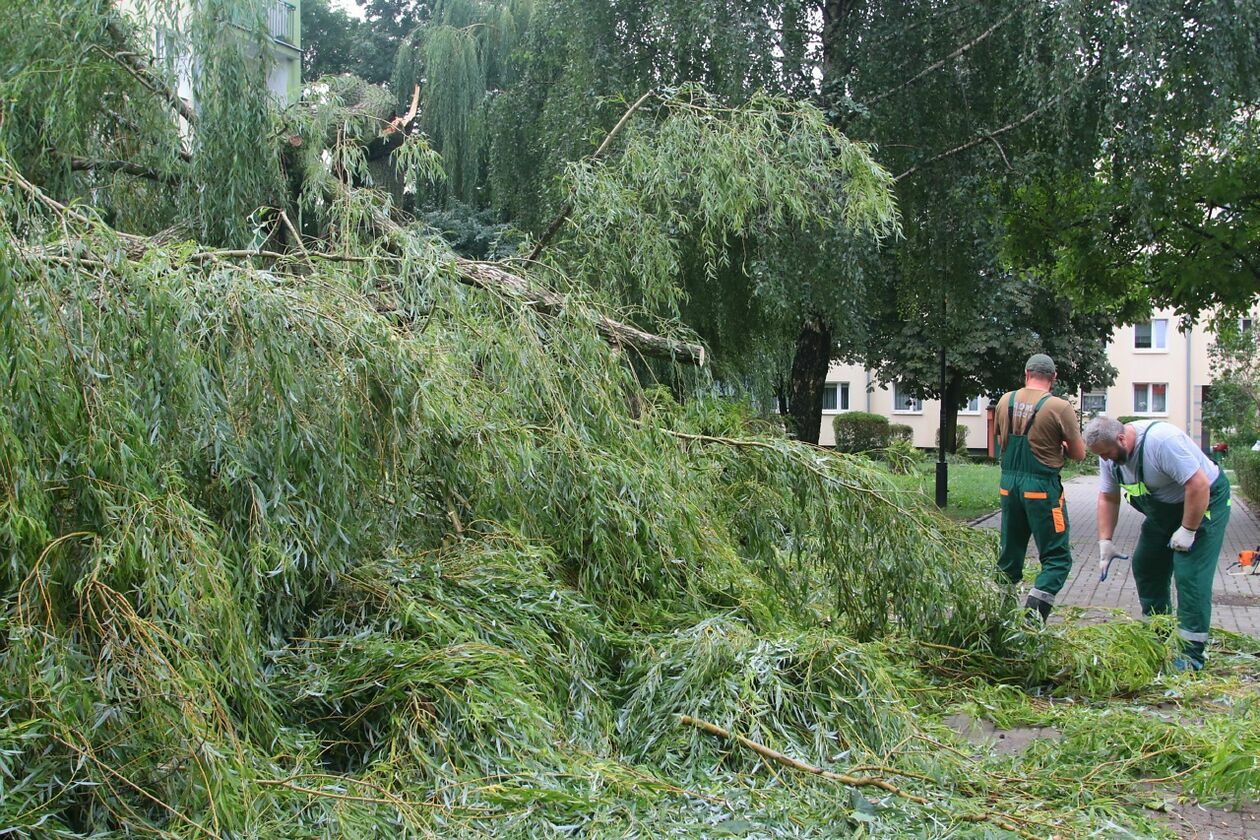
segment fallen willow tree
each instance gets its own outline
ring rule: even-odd
[[[1096,698],[1145,689],[1168,654],[1152,629],[1130,623],[1057,635],[1027,632],[1009,595],[990,582],[993,547],[986,536],[942,520],[867,462],[792,443],[736,403],[642,388],[623,352],[600,333],[607,317],[575,298],[543,308],[470,278],[440,242],[415,229],[394,228],[379,247],[271,257],[119,234],[82,207],[60,207],[6,165],[0,196],[0,631],[0,825],[20,835],[221,837],[838,835],[863,826],[891,834],[1064,836],[1138,820],[1124,805],[1142,779],[1174,775],[1202,795],[1242,798],[1256,794],[1257,707],[1234,682],[1213,687],[1239,698],[1233,712],[1191,726],[1113,710],[1108,741],[1082,719],[1059,755],[1038,752],[1027,771],[973,755],[939,720],[959,702],[1020,718],[1053,715],[1015,687],[1040,684]]]

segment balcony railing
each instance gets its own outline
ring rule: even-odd
[[[298,18],[296,6],[282,0],[276,0],[268,8],[267,12],[269,32],[276,41],[296,47],[298,34]]]

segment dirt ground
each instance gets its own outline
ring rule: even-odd
[[[1255,803],[1245,804],[1238,810],[1207,807],[1191,801],[1178,802],[1174,795],[1169,802],[1169,810],[1161,817],[1178,836],[1190,840],[1260,840],[1260,806]]]
[[[1152,800],[1164,803],[1161,810],[1151,809],[1150,815],[1165,822],[1171,831],[1185,840],[1260,840],[1260,803],[1245,803],[1238,809],[1205,806],[1184,797],[1176,790],[1152,790]],[[974,745],[988,748],[1000,755],[1019,754],[1037,739],[1058,740],[1062,735],[1051,727],[1016,727],[1001,730],[988,721],[959,713],[946,719],[946,723]]]

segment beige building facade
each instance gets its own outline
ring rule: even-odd
[[[119,0],[118,7],[143,29],[153,31],[153,56],[159,68],[169,73],[177,93],[193,110],[197,110],[193,81],[198,62],[188,49],[186,34],[180,32],[186,28],[190,4],[181,0],[173,5],[155,0]],[[265,45],[260,49],[251,43],[248,48],[251,58],[260,61],[266,68],[268,90],[279,105],[286,106],[297,102],[301,94],[301,0],[264,0],[263,12],[266,30]],[[231,31],[233,25],[225,24],[225,31]]]
[[[1179,427],[1206,447],[1209,443],[1202,421],[1203,398],[1212,381],[1208,354],[1215,339],[1206,319],[1182,332],[1179,318],[1169,310],[1156,310],[1148,322],[1117,327],[1108,346],[1108,359],[1118,372],[1114,384],[1104,389],[1076,394],[1072,399],[1083,421],[1100,413],[1111,417],[1132,416],[1163,420]],[[832,365],[827,376],[820,444],[834,446],[833,417],[846,411],[867,411],[887,416],[891,422],[910,426],[915,447],[935,448],[940,414],[939,401],[914,399],[897,383],[878,382],[861,365]],[[974,451],[987,448],[989,399],[975,394],[959,412],[958,425],[967,429],[967,446]],[[1250,328],[1253,318],[1242,319],[1244,328]],[[1023,383],[1012,382],[1011,389]]]

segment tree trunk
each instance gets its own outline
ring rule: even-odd
[[[842,35],[855,6],[854,0],[824,0],[822,11],[822,70],[824,79],[839,82],[851,68],[847,55],[841,51]]]
[[[963,381],[961,376],[956,372],[951,371],[948,375],[945,392],[942,396],[945,404],[945,427],[942,431],[942,438],[945,442],[947,452],[954,452],[957,437],[958,417],[962,395]]]
[[[790,414],[787,383],[780,374],[774,387],[774,395],[777,409],[780,416],[786,420]]]
[[[814,316],[806,321],[799,332],[791,370],[789,386],[790,390],[789,408],[792,416],[794,436],[799,440],[814,444],[819,442],[821,423],[822,401],[827,372],[830,364],[832,345],[832,332],[830,326],[824,323],[821,318]]]

